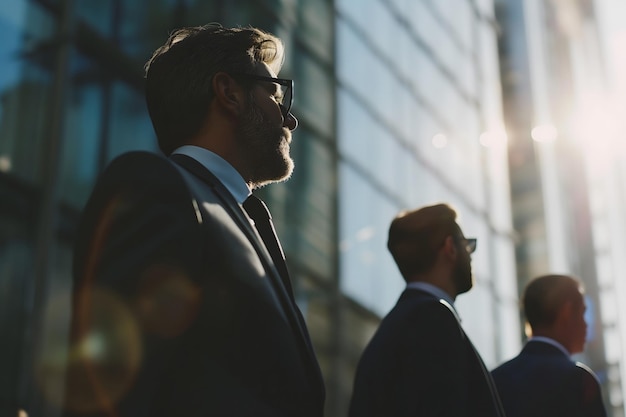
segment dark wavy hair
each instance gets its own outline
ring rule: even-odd
[[[261,61],[278,74],[284,60],[284,46],[279,38],[253,27],[239,28],[224,28],[219,24],[213,23],[203,26],[178,29],[171,34],[165,44],[158,48],[145,65],[147,107],[157,136],[160,149],[166,155],[185,143],[198,132],[205,120],[210,103],[214,96],[212,81],[215,74],[222,71],[230,73],[252,73]]]
[[[457,214],[453,208],[446,204],[439,204],[431,206],[423,207],[417,210],[400,212],[392,222],[389,231],[388,248],[405,280],[414,274],[426,272],[433,266],[436,259],[437,253],[447,236],[457,238],[462,235],[461,229],[456,222]]]

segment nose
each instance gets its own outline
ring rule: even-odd
[[[292,131],[296,129],[298,125],[298,121],[296,117],[290,112],[289,112],[286,117],[285,117],[283,122],[283,126],[288,128],[291,132]]]

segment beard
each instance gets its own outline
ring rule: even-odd
[[[471,268],[471,263],[468,255],[467,257],[458,257],[453,273],[453,278],[455,286],[457,291],[457,295],[464,293],[470,290],[473,286],[473,276]]]
[[[290,148],[291,132],[283,126],[277,126],[266,119],[251,99],[246,110],[242,115],[236,134],[236,139],[243,155],[245,155],[248,171],[246,182],[253,188],[258,188],[271,183],[284,181],[290,177],[294,168],[293,160],[290,155]]]

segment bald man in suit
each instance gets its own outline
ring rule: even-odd
[[[602,417],[606,416],[598,380],[594,373],[585,365],[571,360],[570,355],[584,351],[584,347],[587,327],[584,317],[585,303],[580,282],[572,277],[563,275],[547,275],[533,279],[524,290],[523,303],[526,317],[532,331],[532,335],[518,356],[493,370],[492,374],[508,417]]]

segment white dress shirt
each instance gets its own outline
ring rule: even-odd
[[[459,322],[461,322],[460,317],[454,305],[454,301],[452,297],[447,293],[440,288],[434,285],[424,282],[411,282],[407,284],[406,289],[416,289],[421,290],[430,294],[437,298],[441,301],[445,302],[454,314]]]
[[[176,149],[172,154],[180,154],[189,156],[200,163],[218,178],[239,204],[242,204],[251,195],[251,191],[243,178],[235,168],[229,163],[218,155],[202,147],[191,145],[185,145]]]

